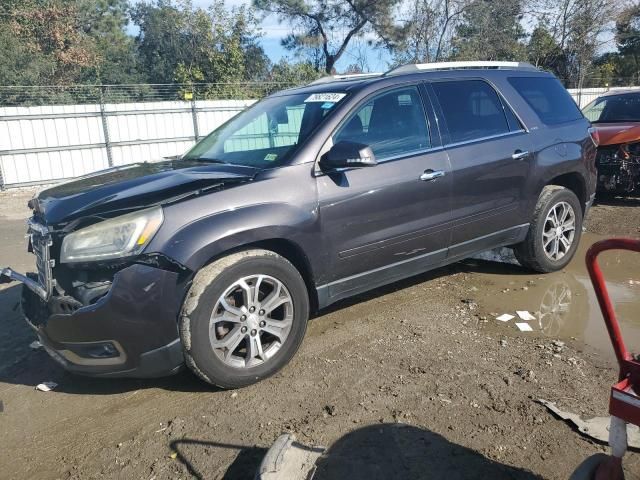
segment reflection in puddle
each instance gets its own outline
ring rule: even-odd
[[[570,286],[567,282],[561,280],[552,284],[545,292],[540,304],[539,311],[537,316],[539,329],[547,335],[552,336],[561,336],[564,325],[567,321],[571,312],[573,292]]]
[[[476,283],[477,291],[474,295],[483,315],[488,316],[490,328],[501,328],[491,314],[514,313],[517,310],[528,310],[537,318],[529,322],[535,331],[553,338],[576,338],[612,357],[613,353],[598,303],[585,266],[585,253],[589,246],[603,237],[584,233],[579,251],[569,266],[563,271],[545,275],[527,273],[519,267],[501,263],[472,260],[465,262],[468,269],[476,273],[472,282]],[[633,352],[640,352],[640,254],[632,252],[614,251],[604,253],[598,258],[607,283],[607,287],[617,314],[627,348]],[[514,320],[505,327],[515,329]]]

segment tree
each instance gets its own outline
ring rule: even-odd
[[[592,71],[593,62],[602,46],[607,42],[605,33],[613,27],[613,20],[618,14],[621,3],[617,0],[530,0],[532,15],[539,23],[547,26],[550,33],[562,52],[563,62],[558,68],[557,73],[565,82],[567,86],[581,88],[585,80]]]
[[[291,25],[293,32],[284,39],[282,44],[285,48],[304,54],[316,68],[330,74],[334,72],[336,62],[340,59],[353,39],[361,37],[366,33],[373,33],[383,42],[388,45],[394,45],[396,29],[393,23],[393,12],[400,0],[254,0],[255,7],[267,14],[272,13],[277,15],[280,21]]]
[[[126,28],[129,22],[129,0],[76,0],[79,18],[79,26],[82,31],[93,43],[97,58],[95,67],[87,70],[81,80],[85,82],[92,82],[106,84],[137,83],[144,81],[144,76],[139,67],[135,46],[134,39],[126,33]]]
[[[208,57],[208,47],[212,42],[212,33],[204,12],[200,10],[194,12],[190,2],[183,2],[175,3],[170,0],[159,0],[155,2],[140,2],[133,7],[131,15],[133,21],[139,28],[139,33],[136,39],[137,49],[142,67],[150,83],[172,83],[178,65],[182,65],[181,73],[186,74],[197,67],[198,55],[204,55]]]
[[[467,7],[461,14],[461,20],[455,31],[455,37],[452,42],[452,56],[458,60],[522,60],[525,56],[525,49],[521,42],[525,35],[521,22],[523,16],[520,0],[505,0],[498,2],[491,0],[476,0]]]
[[[540,24],[533,30],[526,48],[527,60],[535,66],[552,72],[557,75],[561,74],[563,64],[565,60],[564,53],[547,27]]]
[[[74,2],[67,2],[63,0],[28,0],[22,1],[10,0],[4,2],[6,23],[0,26],[7,38],[3,46],[7,56],[3,56],[0,65],[0,70],[7,68],[11,71],[10,75],[21,83],[32,82],[42,84],[52,84],[56,85],[73,83],[77,79],[84,68],[95,67],[97,60],[94,45],[79,27],[78,9]]]
[[[173,83],[177,75],[183,80],[194,81],[199,79],[208,82],[238,82],[247,79],[247,72],[251,75],[261,73],[267,61],[263,51],[257,42],[258,21],[252,11],[244,6],[227,10],[222,0],[216,0],[208,10],[194,8],[190,0],[158,0],[154,2],[140,2],[134,8],[132,14],[133,21],[140,27],[140,32],[136,40],[142,65],[152,83]],[[250,56],[251,66],[246,63]]]
[[[2,4],[7,15],[0,18],[0,36],[4,37],[0,43],[0,84],[63,85],[79,83],[132,83],[142,79],[137,67],[136,56],[132,38],[126,35],[125,28],[128,23],[128,2],[124,0],[78,0],[71,2],[64,0],[29,0],[25,1],[3,0]]]
[[[402,39],[394,49],[393,64],[436,62],[448,57],[451,52],[451,42],[454,31],[466,9],[473,4],[474,0],[414,0],[405,11],[404,27],[398,30]]]
[[[616,24],[615,38],[619,54],[613,60],[615,74],[619,77],[624,78],[623,82],[635,82],[640,81],[640,4],[628,6],[622,11]]]

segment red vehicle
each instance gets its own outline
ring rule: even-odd
[[[591,122],[594,128],[592,135],[598,146],[597,160],[598,176],[597,192],[621,195],[636,194],[640,193],[640,90],[624,90],[606,93],[592,102],[583,109],[583,113]]]

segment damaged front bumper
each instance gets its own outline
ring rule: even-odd
[[[0,268],[0,284],[15,281],[22,283],[28,288],[39,296],[43,300],[47,301],[48,294],[45,288],[39,283],[33,279],[17,272],[8,267]]]
[[[107,292],[91,304],[85,305],[71,297],[55,294],[48,295],[35,274],[22,275],[9,268],[0,268],[0,283],[17,280],[23,284],[22,307],[27,321],[35,331],[48,353],[68,370],[80,374],[95,376],[134,377],[153,377],[171,374],[180,368],[184,360],[178,332],[177,319],[187,284],[179,273],[143,264],[132,264],[117,272]]]

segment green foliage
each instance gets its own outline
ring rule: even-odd
[[[562,50],[549,30],[543,25],[539,25],[533,30],[526,48],[526,53],[529,62],[538,67],[559,74],[561,64],[564,60],[564,55]]]
[[[640,81],[640,5],[633,5],[623,10],[616,24],[615,38],[618,49],[618,54],[605,56],[601,61],[608,61],[613,67],[612,81],[619,84],[626,85],[638,84]]]
[[[79,27],[79,13],[76,3],[59,0],[26,0],[24,1],[3,1],[5,15],[0,16],[0,30],[5,38],[1,46],[5,53],[0,60],[0,71],[4,81],[8,81],[12,78],[19,83],[26,84],[36,83],[43,84],[65,84],[73,82],[81,73],[84,68],[94,67],[98,62],[94,46],[90,40]]]
[[[93,43],[97,57],[97,61],[94,67],[85,71],[79,82],[110,84],[116,84],[125,83],[129,84],[145,82],[145,75],[140,70],[134,40],[125,30],[129,21],[129,0],[77,0],[80,27],[82,31]]]
[[[503,0],[499,2],[492,0],[479,0],[469,5],[467,9],[462,13],[462,20],[456,29],[456,36],[452,42],[453,50],[453,58],[460,60],[523,60],[526,55],[522,41],[525,36],[521,23],[522,13],[520,0]]]
[[[253,76],[263,75],[268,61],[262,49],[258,44],[258,22],[252,10],[244,6],[226,9],[223,0],[216,0],[209,9],[194,8],[190,0],[158,0],[154,2],[140,2],[132,9],[132,18],[141,30],[136,40],[141,63],[150,83],[171,83],[178,77],[193,80],[196,76],[202,81],[215,83],[243,81]]]
[[[313,64],[307,62],[295,63],[291,63],[285,60],[282,60],[273,66],[267,79],[269,82],[283,84],[287,84],[292,86],[310,83],[311,82],[321,77],[322,73],[317,71]]]

